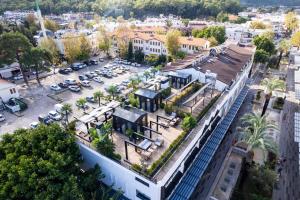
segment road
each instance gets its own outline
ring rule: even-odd
[[[78,75],[83,74],[88,71],[92,71],[100,68],[107,63],[101,63],[96,66],[92,66],[88,68],[73,72],[68,75],[64,75],[56,73],[45,78],[41,79],[42,87],[38,86],[35,80],[30,81],[30,85],[31,89],[25,88],[23,83],[17,85],[17,88],[20,94],[28,105],[28,109],[19,114],[22,116],[17,116],[6,111],[3,113],[6,119],[4,122],[0,122],[0,135],[7,133],[11,133],[18,128],[29,127],[30,123],[37,121],[40,114],[48,114],[49,111],[54,110],[54,105],[60,103],[53,99],[48,96],[50,94],[55,94],[55,92],[50,90],[50,85],[59,83],[69,78],[73,79],[78,80]],[[143,67],[135,68],[137,67],[130,67],[130,71],[120,75],[111,79],[103,78],[104,83],[98,83],[91,80],[92,88],[82,88],[81,92],[77,93],[74,93],[68,90],[56,96],[63,100],[63,103],[68,103],[72,105],[73,112],[71,117],[75,116],[76,117],[83,115],[83,110],[78,110],[75,105],[76,101],[80,98],[84,98],[88,96],[93,96],[93,93],[100,90],[104,92],[104,88],[112,84],[120,84],[123,80],[127,80],[131,77],[138,73],[144,72],[145,68]],[[97,104],[93,105],[90,104],[90,108],[97,107]]]
[[[286,158],[287,160],[283,165],[283,169],[281,175],[277,184],[277,190],[276,187],[273,191],[273,200],[300,200],[300,186],[299,167],[298,144],[294,142],[294,113],[299,111],[299,107],[296,102],[294,98],[294,69],[288,69],[287,78],[287,89],[288,93],[287,98],[284,105],[283,111],[283,115],[281,123],[281,132],[279,142],[279,146],[280,156]]]

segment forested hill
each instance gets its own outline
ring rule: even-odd
[[[272,6],[277,6],[281,5],[288,6],[300,6],[300,0],[241,0],[241,4],[244,5],[261,6],[259,5]]]
[[[240,11],[239,0],[39,0],[40,7],[43,13],[47,14],[51,13],[58,14],[70,11],[93,11],[100,14],[109,15],[122,15],[128,16],[133,14],[138,17],[143,17],[144,15],[171,14],[179,15],[192,18],[199,16],[215,16],[222,11],[232,13]],[[1,0],[0,9],[0,13],[9,10],[27,9],[28,10],[34,9],[34,0]]]

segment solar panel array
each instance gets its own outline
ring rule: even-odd
[[[197,186],[202,176],[205,172],[211,160],[214,156],[228,129],[235,117],[246,96],[249,88],[245,86],[224,118],[218,125],[215,129],[198,154],[195,159],[182,178],[174,190],[169,199],[172,200],[185,200],[189,199]]]

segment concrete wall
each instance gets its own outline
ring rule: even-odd
[[[134,172],[126,168],[106,157],[91,149],[83,144],[78,142],[80,149],[80,151],[84,159],[86,166],[91,167],[95,166],[96,163],[101,167],[102,173],[106,176],[102,181],[109,186],[113,184],[114,189],[119,189],[119,188],[123,191],[125,196],[133,200],[140,200],[140,198],[136,197],[136,191],[139,191],[148,197],[152,200],[159,200],[161,191],[160,187],[154,183],[148,180]],[[149,185],[149,187],[136,180],[137,177]]]
[[[11,87],[0,89],[0,96],[4,102],[6,102],[11,98],[19,98],[19,94],[17,88],[16,90],[15,86],[11,86]],[[12,94],[11,95],[10,89],[13,89],[14,88],[16,92]]]

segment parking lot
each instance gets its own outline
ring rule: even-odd
[[[0,135],[6,133],[11,133],[18,128],[28,128],[32,122],[38,122],[38,116],[42,114],[47,115],[51,110],[55,110],[54,105],[60,103],[68,103],[72,105],[73,112],[69,118],[70,120],[74,117],[79,117],[83,115],[83,110],[78,108],[75,104],[79,98],[84,98],[88,96],[93,96],[94,91],[101,91],[105,93],[105,88],[113,84],[119,84],[123,81],[135,76],[139,73],[141,74],[147,67],[137,67],[129,66],[129,70],[120,74],[115,77],[109,78],[101,77],[104,83],[99,83],[89,79],[91,87],[81,87],[81,92],[73,92],[68,89],[64,89],[63,91],[58,93],[50,89],[50,86],[56,84],[63,82],[67,79],[74,79],[79,82],[78,76],[96,70],[103,69],[103,66],[107,64],[108,60],[97,65],[87,67],[78,71],[74,71],[69,74],[65,75],[57,73],[50,75],[45,78],[41,79],[42,87],[38,86],[35,80],[30,81],[30,89],[26,88],[23,83],[18,84],[17,87],[21,97],[22,97],[29,107],[24,111],[20,113],[13,114],[6,111],[2,112],[7,120],[0,122]],[[88,103],[90,108],[91,109],[98,106],[98,104]],[[62,102],[57,101],[61,100]]]

